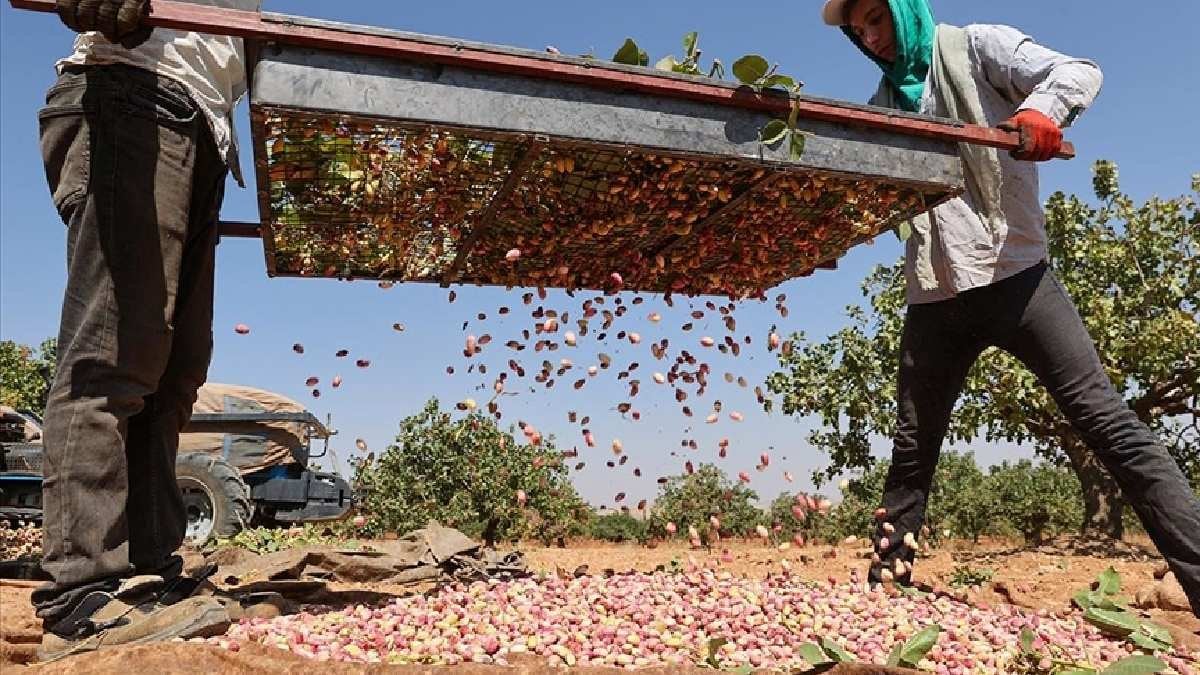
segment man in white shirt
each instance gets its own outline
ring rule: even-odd
[[[44,568],[53,579],[32,595],[45,630],[39,657],[46,660],[120,644],[219,634],[229,626],[229,613],[217,599],[190,596],[200,580],[182,576],[182,560],[176,553],[184,538],[186,514],[174,471],[180,431],[189,418],[198,387],[204,383],[211,354],[216,225],[228,169],[238,170],[231,112],[246,88],[242,40],[145,27],[149,0],[58,0],[59,16],[79,34],[72,54],[58,63],[58,76],[39,115],[41,148],[53,202],[67,228],[67,281],[58,342],[58,365],[44,418]],[[209,0],[205,3],[257,10],[257,0]]]
[[[900,349],[897,432],[883,499],[886,517],[879,525],[869,580],[909,583],[914,555],[912,540],[921,529],[929,490],[949,419],[969,369],[988,346],[1004,349],[1025,364],[1048,390],[1065,416],[1110,472],[1183,587],[1195,612],[1200,613],[1200,505],[1174,459],[1113,388],[1078,312],[1049,267],[1044,217],[1038,192],[1037,161],[1049,160],[1061,149],[1062,131],[1095,99],[1103,79],[1095,63],[1053,52],[1012,27],[991,25],[957,27],[935,24],[927,0],[827,0],[822,11],[825,24],[839,27],[884,73],[872,104],[1020,131],[1023,147],[1011,155],[978,146],[961,146],[967,192],[915,221],[906,248],[907,313]]]

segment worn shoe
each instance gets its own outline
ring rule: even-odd
[[[68,656],[117,646],[165,641],[178,638],[208,637],[224,633],[231,623],[228,611],[219,601],[210,597],[191,597],[173,600],[170,605],[162,601],[162,579],[155,577],[136,577],[127,581],[114,593],[99,591],[88,594],[67,617],[50,628],[44,635],[38,654],[40,662],[54,661]]]

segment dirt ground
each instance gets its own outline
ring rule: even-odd
[[[1131,597],[1142,586],[1155,583],[1155,571],[1163,564],[1157,558],[1140,552],[1138,545],[1091,554],[1051,547],[1021,551],[1008,542],[987,542],[977,545],[959,543],[938,548],[917,562],[915,581],[966,597],[974,604],[1012,603],[1019,606],[1056,612],[1069,610],[1070,596],[1090,583],[1110,564],[1122,575],[1123,591]],[[28,596],[38,583],[0,580],[0,671],[35,675],[55,673],[154,673],[310,673],[313,663],[280,650],[251,645],[236,653],[204,645],[172,644],[125,648],[76,657],[61,663],[41,666],[16,665],[32,663],[41,628],[33,615]],[[691,550],[681,544],[665,544],[654,547],[579,542],[567,548],[524,548],[530,567],[550,573],[573,573],[586,564],[586,573],[601,574],[607,571],[652,571],[658,566],[716,563],[718,551]],[[792,571],[805,579],[847,581],[854,571],[865,576],[868,553],[862,546],[811,546],[781,550],[756,543],[725,542],[735,559],[719,566],[741,576],[760,577],[782,570],[781,559],[789,561]],[[1191,650],[1200,649],[1200,621],[1188,613],[1152,610],[1149,616],[1173,629],[1178,644]],[[404,587],[338,585],[332,588],[349,602],[370,602],[422,590]],[[949,585],[958,566],[994,572],[991,581],[973,589],[952,589]],[[336,673],[432,670],[427,667],[374,666],[322,663],[321,672]],[[544,673],[549,670],[535,659],[517,664],[515,671]],[[495,671],[493,667],[459,666],[449,670],[464,673]],[[863,674],[890,672],[885,669],[863,668],[831,672]],[[386,548],[389,542],[376,542],[379,548]]]

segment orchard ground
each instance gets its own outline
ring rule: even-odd
[[[1011,605],[1048,616],[1071,616],[1071,595],[1086,587],[1111,565],[1121,576],[1123,595],[1133,597],[1140,589],[1156,584],[1155,573],[1161,564],[1146,541],[1133,540],[1129,546],[1103,554],[1083,555],[1052,545],[1025,549],[1009,541],[993,539],[979,543],[945,542],[917,560],[915,580],[977,608],[1010,610]],[[782,561],[788,560],[789,581],[844,584],[865,574],[868,554],[862,543],[779,548],[754,541],[723,541],[712,553],[675,542],[649,546],[575,541],[565,548],[521,547],[532,569],[552,576],[573,576],[582,565],[595,580],[604,577],[606,570],[652,573],[656,568],[709,567],[737,578],[760,581],[785,572]],[[232,673],[298,673],[314,667],[312,662],[286,650],[254,643],[242,644],[236,652],[212,644],[178,643],[129,647],[78,656],[57,664],[19,666],[31,663],[41,632],[28,601],[36,582],[0,581],[0,668],[6,672],[49,673],[113,672]],[[1145,616],[1169,629],[1180,653],[1192,656],[1175,672],[1200,672],[1195,659],[1200,653],[1200,621],[1185,611],[1146,610]],[[330,589],[358,602],[369,596],[381,601],[435,591],[429,587],[333,584]],[[429,665],[398,666],[379,664],[323,662],[321,672],[381,672],[394,669],[429,670]],[[514,654],[507,660],[521,672],[544,671],[550,666],[545,658]],[[465,664],[437,668],[457,672],[478,672],[491,666]],[[699,655],[692,663],[668,668],[673,672],[704,667]],[[839,672],[893,672],[882,668],[848,669]],[[373,547],[386,551],[391,539],[368,542]],[[1114,654],[1123,653],[1123,646],[1113,641]],[[191,555],[193,565],[200,560],[198,554]],[[953,585],[980,581],[976,586]]]

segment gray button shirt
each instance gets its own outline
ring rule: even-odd
[[[1001,206],[1008,224],[992,232],[982,221],[968,194],[934,208],[934,227],[938,228],[938,244],[931,253],[939,287],[923,291],[915,277],[916,241],[909,239],[906,250],[907,303],[920,304],[946,300],[965,290],[984,286],[1011,276],[1048,257],[1044,216],[1040,198],[1036,163],[1014,160],[1006,151],[999,152],[1002,179]],[[1011,27],[995,25],[972,25],[964,27],[968,41],[968,56],[988,125],[996,126],[1022,109],[1035,109],[1066,128],[1099,94],[1103,75],[1093,61],[1070,57],[1040,46],[1028,36]],[[920,106],[920,113],[947,116],[939,104],[932,68]]]

